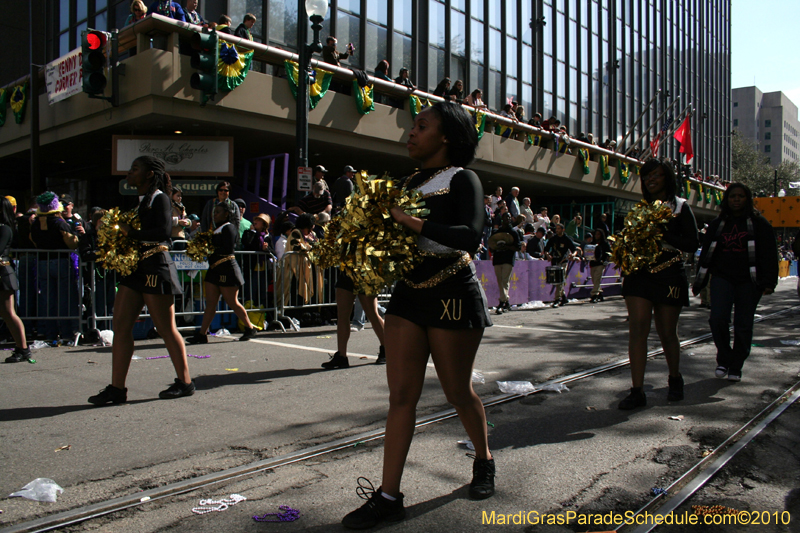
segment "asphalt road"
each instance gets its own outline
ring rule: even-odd
[[[188,348],[190,354],[212,356],[189,361],[199,391],[194,397],[170,401],[158,400],[157,394],[175,378],[169,359],[143,359],[167,354],[160,341],[139,341],[128,381],[129,404],[94,409],[85,399],[110,382],[110,348],[45,348],[35,352],[36,364],[0,365],[1,493],[9,494],[37,477],[51,478],[66,490],[54,504],[42,504],[19,498],[0,500],[0,527],[275,456],[383,427],[388,397],[384,367],[373,364],[379,343],[369,328],[350,337],[351,369],[324,372],[320,366],[335,349],[335,328],[319,327],[288,334],[268,333],[243,344],[232,338],[213,339],[209,345]],[[569,393],[542,393],[489,409],[490,441],[498,465],[497,496],[481,503],[466,499],[472,464],[457,441],[466,437],[457,419],[420,428],[412,446],[404,481],[408,520],[385,529],[401,531],[476,531],[485,517],[525,513],[604,513],[634,510],[647,500],[650,489],[666,485],[798,379],[800,347],[781,345],[780,340],[799,339],[797,312],[756,325],[755,347],[738,385],[713,378],[715,347],[708,341],[683,351],[682,370],[687,384],[684,402],[666,402],[666,363],[660,357],[648,364],[646,383],[649,407],[628,413],[615,409],[631,383],[625,368],[571,384]],[[355,495],[356,477],[365,476],[380,484],[381,440],[163,500],[65,529],[69,531],[262,531],[275,525],[255,523],[251,517],[288,505],[301,511],[301,520],[280,525],[284,530],[337,531],[342,516],[362,503]],[[559,309],[540,308],[516,310],[496,318],[496,326],[487,330],[476,363],[487,381],[474,387],[483,398],[499,394],[495,381],[522,380],[538,383],[626,356],[627,326],[623,300],[614,297],[602,304],[574,303]],[[752,505],[784,512],[798,478],[791,478],[798,461],[795,454],[763,454],[771,459],[770,481],[760,484],[765,493]],[[758,312],[763,315],[799,304],[794,280],[785,280],[774,295],[764,298]],[[681,317],[680,334],[683,340],[707,333],[707,314],[694,301]],[[421,416],[448,408],[431,367],[418,411]],[[197,516],[190,511],[203,498],[226,498],[236,492],[248,499],[224,512]],[[525,531],[597,531],[604,528],[529,524],[508,526]],[[797,449],[798,433],[784,430],[782,445]],[[773,470],[789,477],[778,483]],[[774,531],[798,531],[795,524]],[[650,346],[659,346],[653,332]]]

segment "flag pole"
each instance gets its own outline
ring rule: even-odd
[[[682,122],[686,115],[688,111],[692,108],[693,104],[690,103],[680,112],[678,116],[684,118],[678,119],[674,119],[672,123],[673,124]],[[651,154],[651,149],[648,147],[643,153],[641,157],[643,159]],[[665,138],[672,135],[677,128],[675,128],[670,131],[665,133]],[[674,128],[671,124],[670,128]]]
[[[642,137],[645,135],[649,135],[650,131],[654,125],[658,125],[661,120],[669,111],[680,99],[679,95],[656,119],[644,132]],[[631,146],[624,154],[626,157],[630,153],[637,144],[641,141],[641,136],[638,140],[631,144]]]
[[[653,97],[645,107],[633,125],[626,133],[623,137],[617,144],[614,151],[617,152],[621,149],[623,145],[625,140],[632,134],[635,129],[640,123],[646,113],[649,111],[653,104],[661,94],[662,90],[658,89]]]

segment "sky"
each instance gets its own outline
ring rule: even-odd
[[[800,109],[800,46],[798,46],[800,30],[800,0],[732,0],[731,59],[732,74],[731,87],[736,88],[756,85],[762,92],[782,91]]]

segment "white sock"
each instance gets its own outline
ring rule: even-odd
[[[384,499],[385,498],[390,501],[396,501],[396,498],[391,496],[386,493],[382,491],[381,490],[381,495]]]

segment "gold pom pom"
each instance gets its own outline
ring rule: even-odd
[[[186,252],[189,257],[194,261],[201,262],[206,258],[210,256],[214,253],[214,249],[212,242],[213,228],[205,232],[198,233],[192,240],[188,242]]]
[[[337,267],[353,281],[357,292],[370,295],[378,294],[382,288],[401,279],[422,260],[416,245],[418,235],[393,220],[390,211],[393,207],[400,207],[411,216],[424,217],[430,212],[424,208],[421,192],[396,187],[392,179],[384,175],[379,179],[369,177],[363,170],[356,175],[356,188],[341,211],[326,227],[325,237],[310,252],[310,259],[321,268]]]
[[[672,218],[672,210],[665,204],[658,200],[652,203],[642,200],[626,215],[623,229],[620,236],[615,240],[612,250],[612,260],[620,269],[623,275],[628,275],[655,262],[662,251],[659,243],[665,231],[667,222]]]
[[[141,229],[137,208],[123,213],[116,207],[108,210],[102,219],[97,231],[98,250],[97,255],[97,262],[102,264],[104,268],[117,271],[123,276],[128,276],[136,270],[139,260],[139,242],[124,235],[120,230],[120,224],[125,223],[135,229]]]

